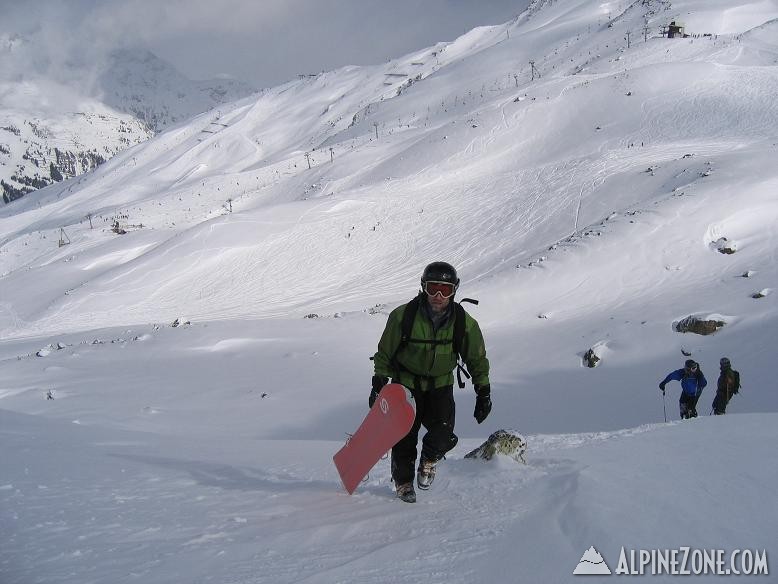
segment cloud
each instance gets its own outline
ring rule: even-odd
[[[350,0],[181,0],[0,0],[0,37],[20,34],[29,40],[23,58],[19,55],[0,71],[0,78],[37,73],[68,81],[68,75],[75,75],[77,84],[90,83],[96,70],[104,64],[108,53],[115,48],[144,47],[174,64],[187,76],[201,79],[226,74],[264,86],[278,84],[299,74],[333,69],[349,64],[376,64],[443,40],[452,40],[473,26],[507,21],[523,9],[529,0]]]
[[[62,83],[87,89],[94,84],[96,74],[103,65],[110,50],[118,46],[120,42],[110,29],[104,29],[90,17],[96,9],[94,3],[83,0],[68,2],[57,0],[19,2],[3,1],[12,4],[0,25],[0,81],[19,81],[41,77]]]

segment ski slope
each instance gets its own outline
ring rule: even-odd
[[[115,157],[92,173],[37,192],[0,209],[0,433],[7,446],[0,458],[0,580],[11,582],[395,582],[410,578],[436,582],[568,581],[585,551],[593,545],[614,571],[621,548],[773,549],[778,527],[774,447],[778,406],[771,369],[776,337],[778,142],[778,4],[773,1],[592,2],[535,0],[516,18],[372,67],[349,67],[289,83],[201,115]],[[482,301],[466,308],[482,325],[489,353],[494,411],[481,427],[472,418],[473,392],[457,390],[459,443],[415,507],[395,501],[384,460],[352,498],[343,493],[330,458],[366,413],[372,355],[390,310],[413,297],[425,264],[449,260],[461,273],[460,295]],[[688,355],[698,361],[709,381],[694,421],[678,423],[677,383],[663,400],[656,384]],[[498,428],[514,428],[529,438],[528,465],[465,462],[462,456]],[[724,417],[708,417],[722,355],[741,372],[743,387]],[[672,324],[690,315],[720,319],[725,326],[711,337],[677,333]],[[674,19],[684,23],[690,39],[661,39],[656,31]],[[603,359],[595,369],[583,367],[582,356],[590,347]],[[57,246],[63,228],[71,243]]]
[[[576,581],[572,573],[585,550],[593,544],[615,573],[622,545],[628,549],[727,548],[774,549],[775,508],[762,498],[775,480],[775,414],[753,414],[644,427],[612,433],[529,436],[532,452],[527,467],[508,461],[466,461],[461,458],[475,439],[457,447],[430,491],[421,494],[416,505],[403,504],[389,496],[389,463],[382,462],[353,497],[335,489],[338,479],[329,457],[340,446],[336,441],[272,440],[188,436],[161,440],[152,434],[53,421],[2,411],[0,431],[8,448],[3,462],[14,478],[0,485],[0,499],[8,515],[3,522],[3,572],[9,581],[216,582],[284,583],[289,582],[391,582],[422,578],[433,582]],[[728,440],[715,457],[705,455],[725,432]],[[672,581],[673,577],[655,576],[652,581]]]

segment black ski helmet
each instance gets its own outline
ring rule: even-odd
[[[720,359],[720,366],[722,369],[726,369],[731,367],[731,363],[729,359],[730,358],[724,357]]]
[[[426,266],[421,277],[421,286],[424,287],[424,283],[428,281],[439,282],[444,282],[453,284],[456,291],[460,282],[455,268],[451,265],[445,262],[433,262]]]
[[[688,369],[693,370],[698,368],[698,364],[693,360],[689,359],[685,361],[685,367]]]

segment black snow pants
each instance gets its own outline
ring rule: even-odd
[[[453,385],[426,391],[411,390],[416,404],[416,417],[410,432],[391,449],[391,468],[392,478],[396,485],[412,482],[414,477],[419,430],[423,424],[427,431],[422,440],[422,458],[438,461],[457,444],[459,438],[454,434],[455,414],[455,403],[453,395]]]
[[[680,410],[680,415],[682,419],[696,418],[697,416],[696,406],[699,398],[699,394],[695,395],[692,395],[682,392],[679,402]]]
[[[715,415],[721,415],[725,414],[727,405],[729,400],[730,396],[728,396],[726,391],[719,390],[717,392],[712,405]]]

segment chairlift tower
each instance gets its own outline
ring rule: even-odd
[[[531,67],[531,81],[534,81],[536,74],[539,79],[541,76],[539,72],[535,66],[535,61],[530,59],[529,63]]]
[[[58,243],[58,247],[62,247],[63,246],[71,243],[71,242],[64,230],[64,228],[60,228],[60,237]]]

